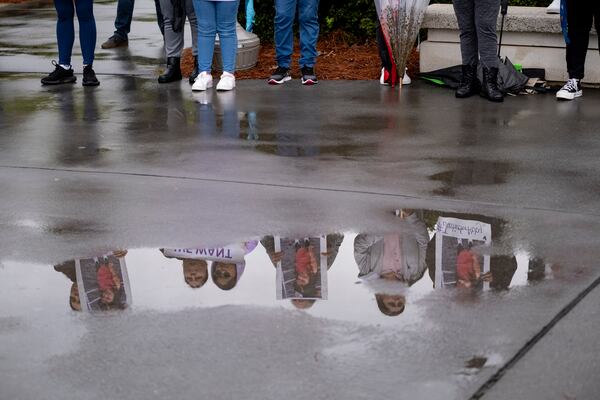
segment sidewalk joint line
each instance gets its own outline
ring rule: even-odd
[[[551,331],[553,327],[572,311],[586,296],[600,284],[600,275],[594,281],[569,303],[546,325],[535,335],[525,343],[514,356],[495,373],[468,399],[471,400],[477,400],[482,398],[506,373],[510,369],[521,359],[544,337]]]
[[[295,185],[291,185],[229,179],[208,178],[185,176],[154,174],[148,173],[92,170],[65,168],[9,165],[0,165],[0,168],[5,169],[35,170],[42,171],[65,172],[87,174],[112,175],[136,177],[167,179],[196,181],[198,182],[227,183],[252,186],[262,186],[278,188],[321,191],[326,192],[357,194],[372,195],[401,198],[414,200],[435,201],[443,201],[448,203],[461,204],[474,204],[483,206],[507,209],[514,209],[522,211],[536,211],[567,215],[583,216],[596,218],[600,217],[600,214],[596,214],[587,212],[579,212],[538,207],[524,207],[509,206],[497,203],[482,201],[471,201],[459,199],[451,199],[439,197],[428,197],[413,195],[362,190]]]

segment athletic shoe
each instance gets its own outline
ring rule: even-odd
[[[235,81],[235,76],[232,74],[228,72],[223,72],[219,81],[216,87],[217,92],[218,91],[229,91],[235,88],[236,84]]]
[[[551,4],[546,8],[546,13],[549,14],[559,14],[560,12],[560,0],[553,0]]]
[[[76,82],[76,78],[74,75],[72,68],[66,69],[62,67],[53,60],[52,63],[55,67],[55,70],[40,80],[43,85],[55,85],[59,84],[72,83]]]
[[[192,86],[192,91],[204,91],[213,86],[213,80],[212,76],[209,72],[205,71],[202,71],[196,78],[193,85]]]
[[[273,74],[272,74],[268,80],[268,84],[275,85],[282,84],[292,79],[289,72],[289,68],[281,67],[277,67],[277,68]]]
[[[124,39],[116,35],[113,35],[104,42],[101,46],[102,49],[108,49],[120,47],[127,47],[128,45],[128,39],[126,38]]]
[[[577,97],[582,97],[582,89],[580,85],[580,80],[576,79],[569,79],[566,83],[556,94],[556,99],[567,100],[572,100]]]
[[[83,71],[83,76],[82,85],[85,86],[97,86],[100,84],[93,69],[91,65],[85,65]]]
[[[318,79],[317,78],[312,67],[306,67],[306,66],[301,68],[302,78],[301,84],[306,85],[314,85],[318,83]]]

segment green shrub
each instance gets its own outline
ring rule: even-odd
[[[321,34],[337,31],[343,31],[347,40],[352,43],[374,39],[376,26],[376,12],[373,0],[321,0],[319,7],[319,17],[321,28]],[[255,0],[254,5],[256,14],[254,31],[263,42],[272,42],[274,33],[273,28],[273,20],[275,12],[274,5],[274,0]],[[529,6],[546,7],[551,0],[509,0],[512,6]],[[240,0],[239,20],[244,24],[245,19],[244,0]],[[432,0],[432,3],[451,3],[451,0]]]

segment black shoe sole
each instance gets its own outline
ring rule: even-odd
[[[496,98],[492,98],[488,96],[483,93],[480,93],[480,96],[483,98],[487,99],[487,100],[492,102],[499,103],[504,101],[504,97]]]
[[[98,81],[95,81],[91,82],[82,82],[82,86],[88,87],[99,86],[100,84],[100,82]]]
[[[56,85],[72,83],[76,83],[77,78],[74,76],[69,78],[55,81],[45,81],[43,80],[41,81],[42,85]]]

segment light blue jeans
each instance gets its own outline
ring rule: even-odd
[[[203,72],[211,70],[216,34],[219,33],[220,46],[223,65],[223,71],[234,73],[236,64],[237,44],[237,36],[236,29],[238,6],[239,0],[233,1],[223,1],[193,0],[193,3],[198,23],[198,57],[199,71]]]

